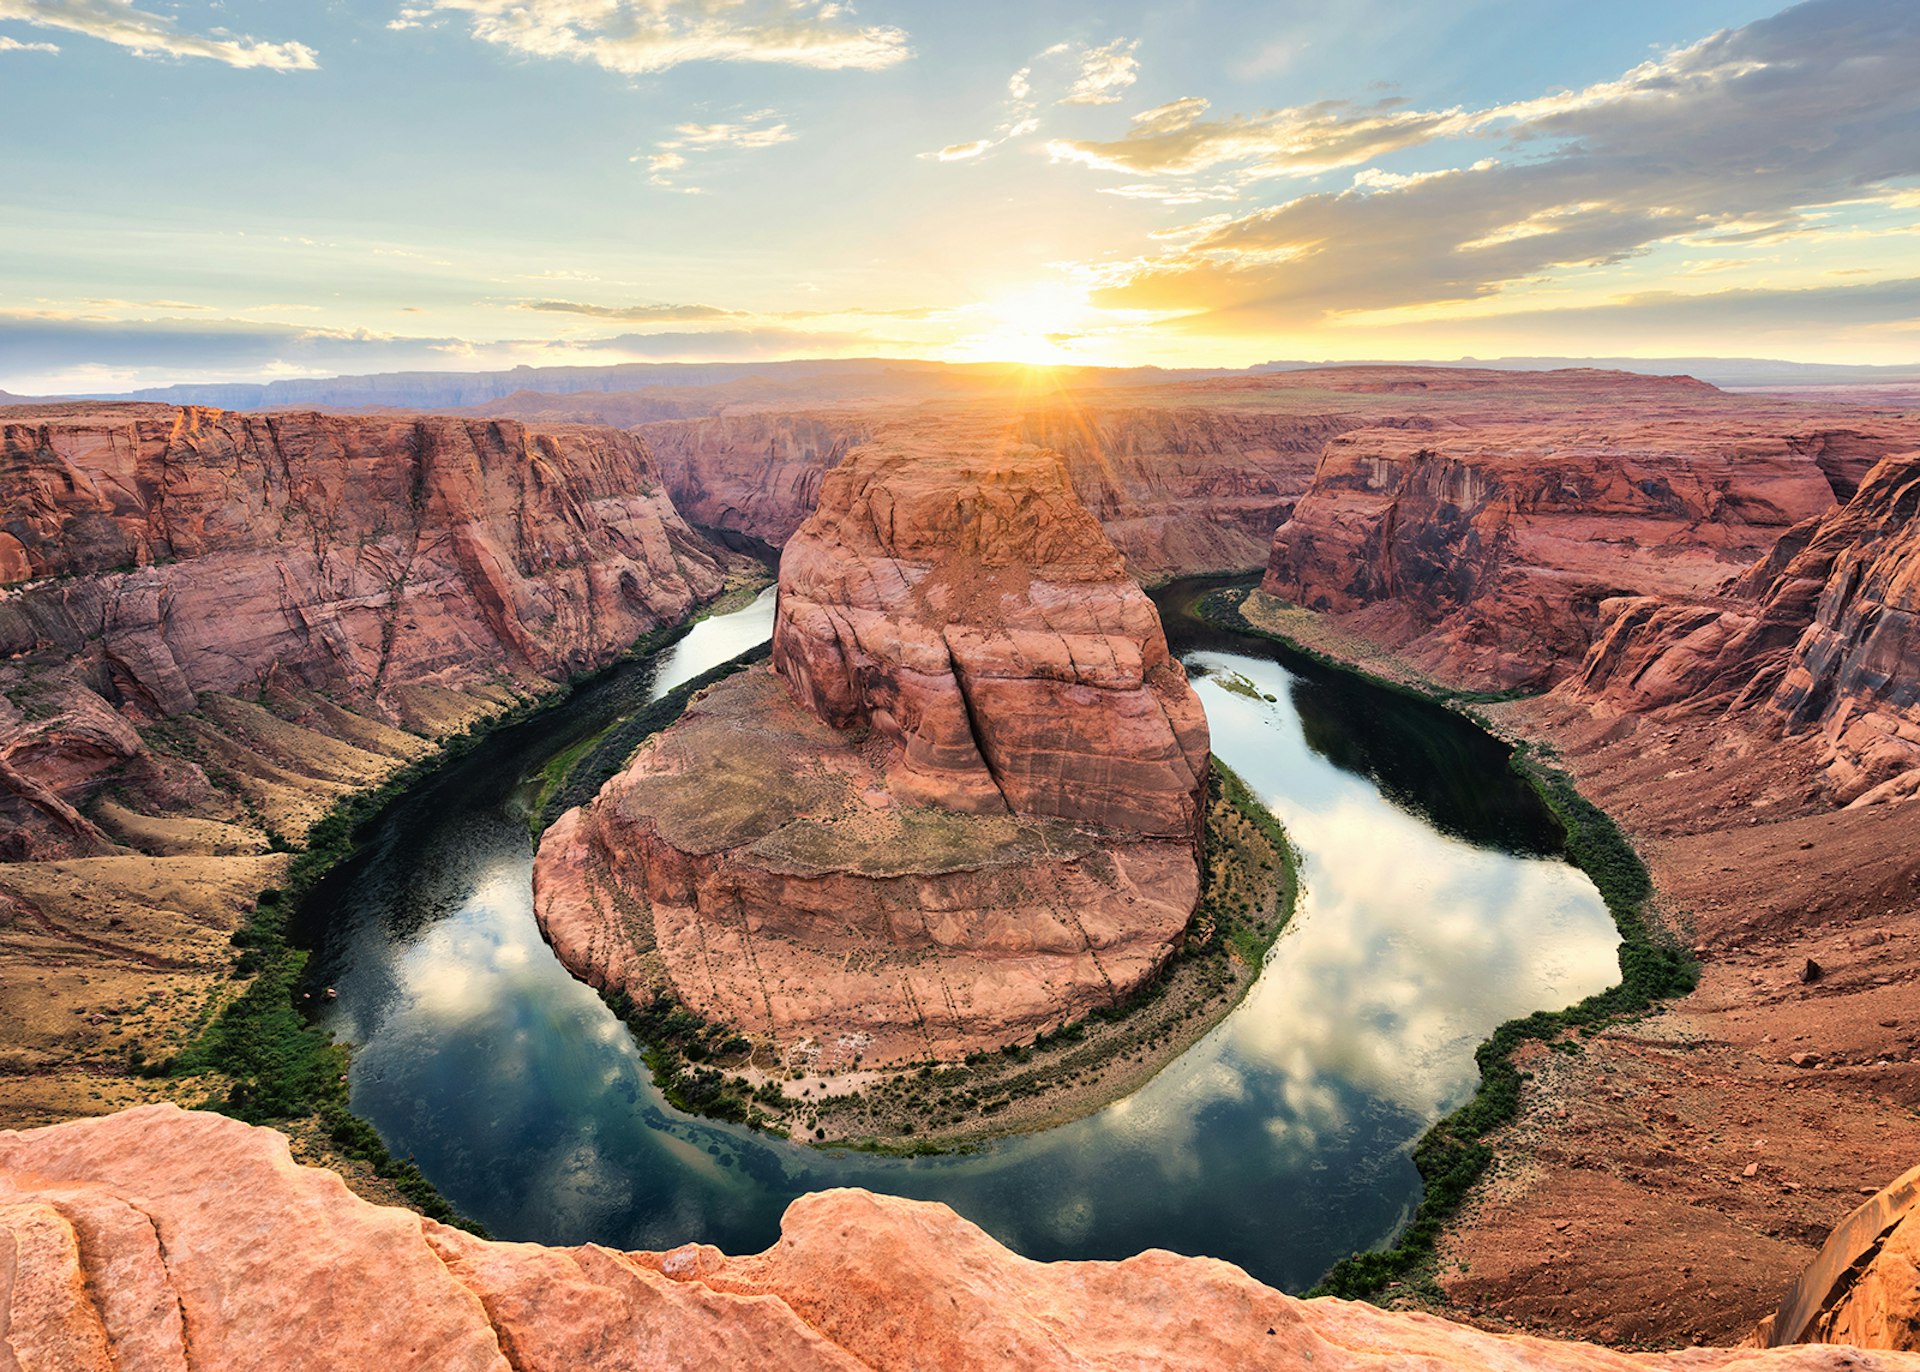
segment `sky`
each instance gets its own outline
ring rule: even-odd
[[[1720,355],[1850,363],[1920,362],[1920,2],[1819,0],[1786,8],[1747,0],[1259,0],[401,0],[0,0],[0,388],[20,394],[408,369],[840,356],[1221,367],[1278,359]]]

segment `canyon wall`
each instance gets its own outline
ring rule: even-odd
[[[620,431],[442,419],[349,419],[309,414],[244,414],[140,407],[38,407],[0,415],[0,481],[11,495],[0,530],[0,772],[0,813],[22,833],[78,843],[90,836],[78,814],[103,777],[144,752],[137,728],[193,712],[203,696],[314,690],[392,725],[422,726],[423,692],[459,688],[511,694],[608,661],[647,631],[678,620],[724,581],[718,556],[675,514],[643,444]]]
[[[1601,604],[1629,595],[1701,598],[1767,552],[1792,527],[1829,509],[1868,454],[1913,441],[1914,425],[1890,421],[1875,430],[1797,430],[1790,415],[1766,422],[1721,416],[1578,424],[1432,421],[1346,433],[1329,443],[1308,491],[1274,536],[1263,590],[1307,608],[1325,611],[1445,680],[1483,688],[1542,688],[1570,674],[1601,630]]]
[[[1841,801],[1903,797],[1920,793],[1920,510],[1920,451],[1888,457],[1869,472],[1847,504],[1799,525],[1718,596],[1698,599],[1637,597],[1608,602],[1604,629],[1568,690],[1603,709],[1636,714],[1670,710],[1739,717],[1776,732],[1817,735],[1833,791]]]
[[[1035,1262],[1015,1255],[945,1206],[835,1189],[795,1200],[771,1249],[739,1257],[693,1243],[662,1253],[498,1243],[353,1196],[335,1174],[294,1164],[282,1136],[219,1117],[157,1106],[0,1138],[0,1351],[7,1367],[85,1372],[217,1372],[245,1368],[342,1372],[560,1372],[692,1367],[848,1372],[858,1369],[1215,1369],[1254,1366],[1348,1370],[1599,1372],[1829,1372],[1920,1367],[1906,1355],[1817,1347],[1640,1354],[1474,1331],[1430,1316],[1386,1313],[1365,1305],[1287,1297],[1224,1262],[1151,1251],[1121,1262]]]
[[[850,447],[878,438],[908,445],[949,439],[1051,449],[1064,460],[1074,492],[1096,516],[1138,580],[1150,582],[1180,575],[1250,569],[1261,565],[1273,532],[1306,487],[1325,440],[1361,421],[1334,413],[1286,413],[1092,401],[1027,408],[954,407],[942,412],[864,411],[742,414],[639,426],[658,457],[677,507],[695,525],[744,534],[776,547],[784,545],[818,502],[822,474],[841,463]]]
[[[579,976],[642,1001],[665,993],[758,1039],[788,1063],[836,1067],[954,1057],[1015,1041],[1117,1002],[1153,976],[1178,946],[1199,893],[1198,834],[1209,752],[1204,714],[1167,646],[1155,611],[1070,487],[1058,457],[1044,451],[947,442],[936,448],[860,447],[824,479],[820,507],[786,545],[771,669],[742,673],[697,698],[678,724],[652,739],[590,805],[566,814],[544,836],[535,870],[536,913],[562,961]]]

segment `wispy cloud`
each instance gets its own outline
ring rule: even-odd
[[[785,122],[772,122],[777,116],[773,110],[760,110],[744,116],[737,122],[705,123],[684,123],[675,127],[674,137],[656,142],[652,151],[635,154],[629,161],[645,163],[649,171],[649,183],[686,194],[703,194],[701,187],[680,184],[676,177],[689,166],[689,153],[700,154],[730,148],[745,150],[763,149],[793,141],[796,136]]]
[[[1416,111],[1381,105],[1328,104],[1241,119],[1207,120],[1205,102],[1192,98],[1139,115],[1127,136],[1107,144],[1055,144],[1056,157],[1140,178],[1171,177],[1207,170],[1234,182],[1359,163],[1424,142],[1498,129],[1509,141],[1509,155],[1412,175],[1364,168],[1346,190],[1311,193],[1203,228],[1153,258],[1088,270],[1103,286],[1100,303],[1186,315],[1189,327],[1250,332],[1302,328],[1336,314],[1482,300],[1564,268],[1616,263],[1660,243],[1721,242],[1746,233],[1764,241],[1817,227],[1808,212],[1886,192],[1897,179],[1920,175],[1920,8],[1871,0],[1815,0],[1742,28],[1724,31],[1594,86],[1483,110]]]
[[[953,143],[938,150],[919,154],[920,159],[947,162],[969,161],[1007,143],[1027,137],[1041,128],[1039,113],[1044,103],[1060,105],[1098,105],[1118,102],[1121,92],[1138,78],[1137,40],[1118,39],[1096,48],[1062,42],[1050,46],[1009,76],[1002,118],[989,136]]]
[[[896,27],[857,23],[853,6],[841,0],[428,0],[403,8],[391,27],[413,27],[438,14],[464,15],[474,37],[528,56],[584,61],[627,75],[656,74],[689,62],[714,61],[774,63],[808,68],[874,70],[891,66],[912,56],[906,34]]]
[[[0,35],[0,52],[30,52],[50,54],[57,54],[60,50],[56,44],[41,42],[23,42],[4,35]]]
[[[1058,103],[1069,105],[1103,105],[1119,102],[1122,92],[1137,80],[1139,63],[1134,54],[1138,47],[1138,40],[1115,40],[1101,47],[1089,49],[1080,54],[1078,74],[1070,90]]]
[[[316,52],[302,43],[262,41],[215,28],[204,35],[181,31],[175,19],[135,8],[129,0],[0,0],[0,18],[87,36],[120,46],[137,56],[149,58],[199,58],[213,60],[232,67],[287,71],[316,69],[319,64]],[[0,38],[0,50],[59,51],[53,44],[23,44]]]
[[[698,304],[667,304],[620,306],[608,306],[559,300],[539,300],[525,303],[518,308],[542,312],[573,314],[592,318],[624,322],[675,323],[744,317],[745,312]]]

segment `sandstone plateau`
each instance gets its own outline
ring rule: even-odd
[[[1301,1301],[1264,1287],[1227,1263],[1151,1251],[1122,1262],[1035,1263],[1013,1254],[944,1206],[836,1189],[794,1201],[772,1249],[741,1257],[692,1243],[663,1253],[496,1243],[355,1197],[333,1173],[294,1164],[281,1135],[218,1117],[158,1106],[29,1132],[0,1134],[0,1358],[23,1372],[225,1372],[229,1369],[523,1372],[675,1368],[856,1369],[1215,1369],[1254,1366],[1336,1372],[1391,1368],[1407,1372],[1834,1372],[1917,1367],[1920,1357],[1828,1347],[1628,1355],[1586,1345],[1491,1335],[1436,1319],[1332,1300]]]
[[[1153,975],[1178,945],[1199,893],[1197,846],[1209,752],[1204,714],[1167,646],[1156,614],[1048,451],[992,445],[904,451],[877,444],[855,450],[824,478],[819,508],[786,544],[770,671],[746,672],[697,698],[679,723],[650,741],[590,805],[561,817],[543,840],[535,873],[536,913],[563,963],[596,985],[642,997],[664,985],[695,1010],[827,1066],[947,1057],[1012,1041],[1119,1001]]]

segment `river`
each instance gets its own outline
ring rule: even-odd
[[[1178,582],[1155,597],[1204,703],[1216,751],[1282,820],[1303,856],[1303,903],[1245,1000],[1202,1040],[1135,1093],[1082,1120],[950,1157],[904,1159],[815,1149],[680,1114],[662,1101],[627,1029],[552,957],[533,921],[527,812],[545,761],[675,685],[767,638],[773,596],[705,622],[653,660],[622,665],[578,690],[562,707],[503,730],[388,810],[361,851],[315,891],[302,913],[319,976],[338,990],[325,1023],[353,1048],[351,1104],[456,1205],[501,1238],[656,1249],[699,1239],[739,1253],[771,1244],[784,1206],[803,1191],[844,1184],[945,1201],[1018,1251],[1037,1258],[1119,1258],[1152,1246],[1225,1258],[1283,1289],[1304,1290],[1338,1257],[1387,1241],[1419,1201],[1411,1144],[1475,1086],[1474,1048],[1502,1020],[1571,1003],[1617,980],[1616,932],[1593,885],[1560,857],[1554,821],[1507,768],[1504,748],[1458,716],[1201,623],[1190,610],[1204,586]]]

